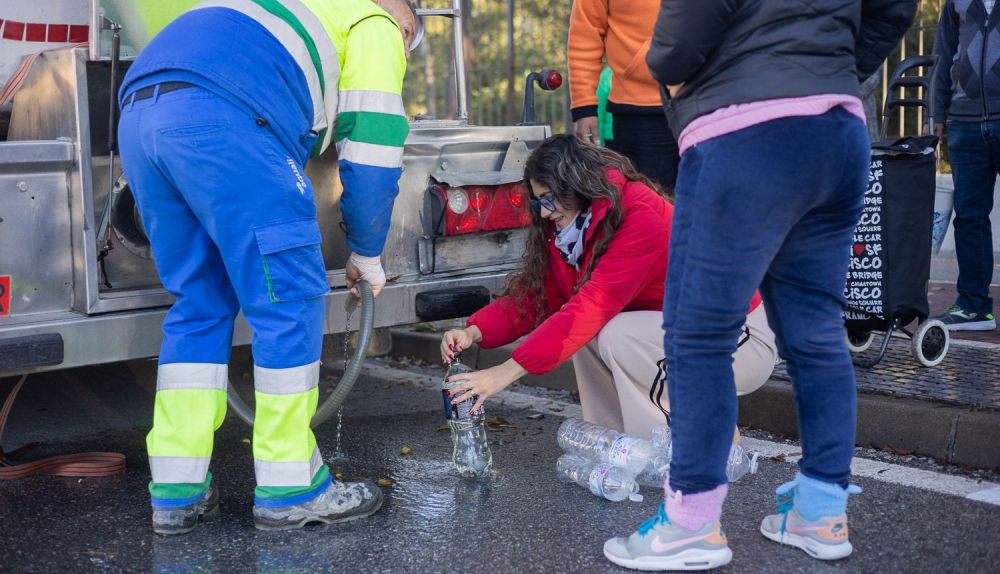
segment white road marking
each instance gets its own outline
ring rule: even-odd
[[[1000,506],[1000,484],[980,481],[964,477],[930,471],[863,458],[855,457],[852,461],[852,474],[901,486],[917,488]],[[498,394],[493,400],[507,406],[535,411],[565,418],[579,418],[583,416],[580,405],[553,400],[521,392],[505,391]],[[362,371],[365,375],[389,381],[401,381],[408,380],[425,388],[437,390],[440,386],[440,378],[404,370],[366,363]],[[762,458],[781,457],[785,464],[795,464],[801,457],[801,447],[794,444],[786,444],[745,437],[742,442],[747,450],[760,452]]]

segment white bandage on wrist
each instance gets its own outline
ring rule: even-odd
[[[386,278],[379,256],[363,256],[352,252],[350,260],[361,274],[361,279],[365,280],[373,287],[379,287],[385,284]]]

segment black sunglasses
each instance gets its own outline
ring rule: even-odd
[[[538,210],[542,207],[551,212],[556,211],[556,198],[553,193],[548,193],[538,198],[532,197],[529,201],[531,207]]]

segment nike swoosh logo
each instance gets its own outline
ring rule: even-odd
[[[678,540],[668,543],[661,542],[659,537],[657,537],[651,541],[650,548],[655,552],[659,553],[666,552],[685,545],[703,540],[704,536],[696,536]]]

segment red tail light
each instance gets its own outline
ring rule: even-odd
[[[433,190],[439,221],[436,232],[448,236],[511,229],[523,227],[530,222],[530,215],[526,207],[525,190],[524,185],[521,182],[496,186],[478,186],[450,187],[446,185],[438,185]]]

